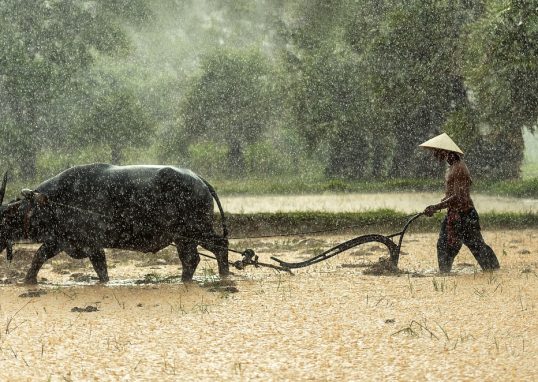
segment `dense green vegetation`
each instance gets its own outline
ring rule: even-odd
[[[249,178],[241,180],[235,179],[212,179],[211,182],[220,196],[231,195],[303,194],[338,193],[353,193],[416,192],[435,192],[442,196],[444,186],[442,179],[434,180],[400,179],[370,182],[352,181],[337,179],[330,180],[324,179],[302,179],[290,177],[272,177],[270,178]],[[498,196],[538,199],[538,177],[522,180],[488,181],[486,180],[478,181],[474,184],[473,192]],[[17,197],[21,189],[37,186],[41,180],[32,182],[17,180],[8,184],[6,199],[13,199]]]
[[[407,192],[422,191],[443,193],[443,179],[433,180],[409,179],[396,179],[372,182],[348,181],[339,179],[327,180],[301,179],[286,177],[288,178],[264,178],[240,180],[229,179],[225,180],[215,180],[213,183],[221,195],[230,194],[310,194],[330,192],[356,192],[360,193]],[[538,178],[530,178],[523,180],[511,180],[497,181],[479,180],[473,185],[473,192],[502,196],[533,198],[538,198]]]
[[[416,145],[443,131],[449,132],[464,151],[474,177],[483,179],[476,188],[506,194],[536,196],[536,182],[531,178],[517,183],[522,165],[532,175],[534,164],[524,161],[524,131],[534,132],[538,116],[538,11],[531,0],[430,1],[408,0],[239,0],[235,1],[191,0],[160,2],[145,0],[99,0],[29,1],[0,0],[0,133],[0,167],[10,169],[13,179],[28,183],[40,180],[72,165],[96,161],[119,163],[168,163],[189,167],[236,193],[252,184],[251,192],[271,192],[424,189],[435,187],[444,170]],[[278,185],[278,179],[294,179]],[[256,181],[274,177],[272,182]]]

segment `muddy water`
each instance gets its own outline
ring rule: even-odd
[[[87,261],[73,261],[61,255],[45,266],[39,286],[31,288],[7,284],[0,287],[0,380],[64,381],[177,380],[227,381],[316,380],[535,380],[538,373],[538,231],[527,230],[508,232],[484,232],[484,236],[498,254],[502,269],[494,273],[482,273],[466,249],[456,259],[455,271],[450,277],[437,274],[434,248],[436,235],[409,233],[405,241],[399,268],[410,273],[397,276],[366,276],[362,271],[386,253],[378,245],[365,244],[327,261],[299,271],[293,276],[262,268],[247,268],[231,278],[235,289],[227,289],[216,282],[214,262],[203,260],[198,268],[196,284],[184,285],[177,280],[180,265],[170,249],[151,257],[123,252],[108,252],[112,282],[104,287],[89,278],[94,275]],[[347,238],[325,236],[307,239],[298,237],[233,242],[234,246],[256,248],[263,262],[273,255],[292,261],[303,259]],[[7,279],[28,266],[30,251],[18,251],[17,262],[9,267],[4,260],[0,260],[0,275]]]
[[[438,203],[442,195],[438,193],[418,193],[386,193],[378,194],[374,193],[360,194],[356,193],[312,195],[230,196],[221,198],[225,211],[232,213],[282,212],[299,211],[350,212],[358,212],[386,208],[408,213],[423,211],[426,205]],[[529,212],[538,213],[538,199],[521,199],[475,194],[473,198],[476,207],[479,212]]]

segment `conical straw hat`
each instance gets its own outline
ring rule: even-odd
[[[449,151],[458,153],[463,155],[463,152],[449,136],[445,132],[419,145],[421,147],[433,149],[437,149]]]

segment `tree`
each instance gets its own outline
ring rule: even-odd
[[[194,78],[183,102],[181,115],[184,127],[184,134],[188,141],[193,142],[208,140],[225,144],[228,148],[229,169],[231,173],[242,174],[244,170],[244,145],[258,141],[271,122],[271,93],[268,75],[270,70],[261,54],[255,51],[219,50],[203,57],[200,66],[200,75]]]
[[[499,176],[513,178],[518,177],[523,157],[524,144],[523,139],[523,128],[527,127],[533,131],[536,127],[538,115],[538,14],[535,1],[515,0],[495,0],[487,3],[487,9],[485,15],[473,25],[468,42],[468,64],[466,68],[466,76],[472,89],[481,118],[491,128],[483,146],[491,146],[490,163]]]
[[[392,146],[392,163],[388,176],[395,177],[422,176],[428,173],[430,166],[421,160],[417,145],[428,137],[438,134],[445,122],[452,113],[468,107],[468,98],[461,69],[461,38],[464,28],[474,15],[475,9],[469,6],[466,1],[426,1],[408,1],[367,1],[355,19],[347,26],[346,39],[361,57],[361,64],[371,101],[371,112],[377,122],[381,144],[377,148]],[[378,158],[384,154],[378,151],[373,157]]]
[[[372,135],[369,117],[366,111],[367,101],[360,78],[359,68],[356,55],[348,50],[336,52],[332,50],[317,50],[317,54],[303,60],[301,77],[295,84],[295,98],[293,110],[297,121],[297,128],[306,141],[311,152],[318,153],[327,152],[327,162],[325,171],[328,176],[351,178],[362,178],[369,174],[369,168],[371,157],[371,145]]]
[[[305,141],[311,155],[321,157],[325,164],[325,173],[329,176],[352,178],[361,178],[369,174],[371,155],[371,145],[370,120],[367,110],[368,101],[364,89],[359,58],[357,54],[351,51],[343,39],[345,21],[351,8],[351,2],[343,1],[316,1],[297,2],[288,11],[288,17],[281,16],[281,23],[277,25],[282,48],[279,52],[280,59],[287,71],[282,91],[287,95],[286,102],[290,107],[294,125]]]
[[[123,157],[123,149],[130,146],[137,147],[149,143],[148,139],[151,134],[153,125],[149,117],[143,110],[140,105],[131,93],[125,89],[114,89],[109,92],[101,96],[93,106],[86,122],[81,125],[82,131],[77,132],[76,137],[86,140],[85,144],[99,144],[108,146],[110,149],[112,164],[121,164]]]
[[[0,5],[0,42],[3,47],[0,51],[0,84],[4,91],[0,95],[7,113],[11,116],[12,124],[3,124],[2,129],[15,128],[16,132],[10,134],[18,136],[19,164],[23,178],[34,178],[38,150],[55,138],[48,133],[55,130],[49,111],[50,104],[58,95],[68,91],[76,75],[93,63],[96,53],[108,54],[126,52],[129,47],[128,39],[114,13],[118,12],[129,18],[143,17],[144,1],[125,2],[120,0],[89,3],[75,0],[55,1],[33,1],[1,0]],[[1,142],[5,152],[6,142]]]

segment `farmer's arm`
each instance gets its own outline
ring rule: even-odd
[[[449,196],[445,196],[440,203],[433,205],[427,206],[423,213],[427,216],[431,216],[436,212],[438,211],[449,207],[452,201],[454,201],[457,197],[458,196],[454,194]]]
[[[465,203],[468,197],[471,182],[468,174],[463,167],[457,166],[450,170],[452,170],[447,178],[446,187],[446,192],[445,196],[440,203],[428,206],[424,211],[424,215],[431,216],[437,211],[451,207],[457,208]]]

